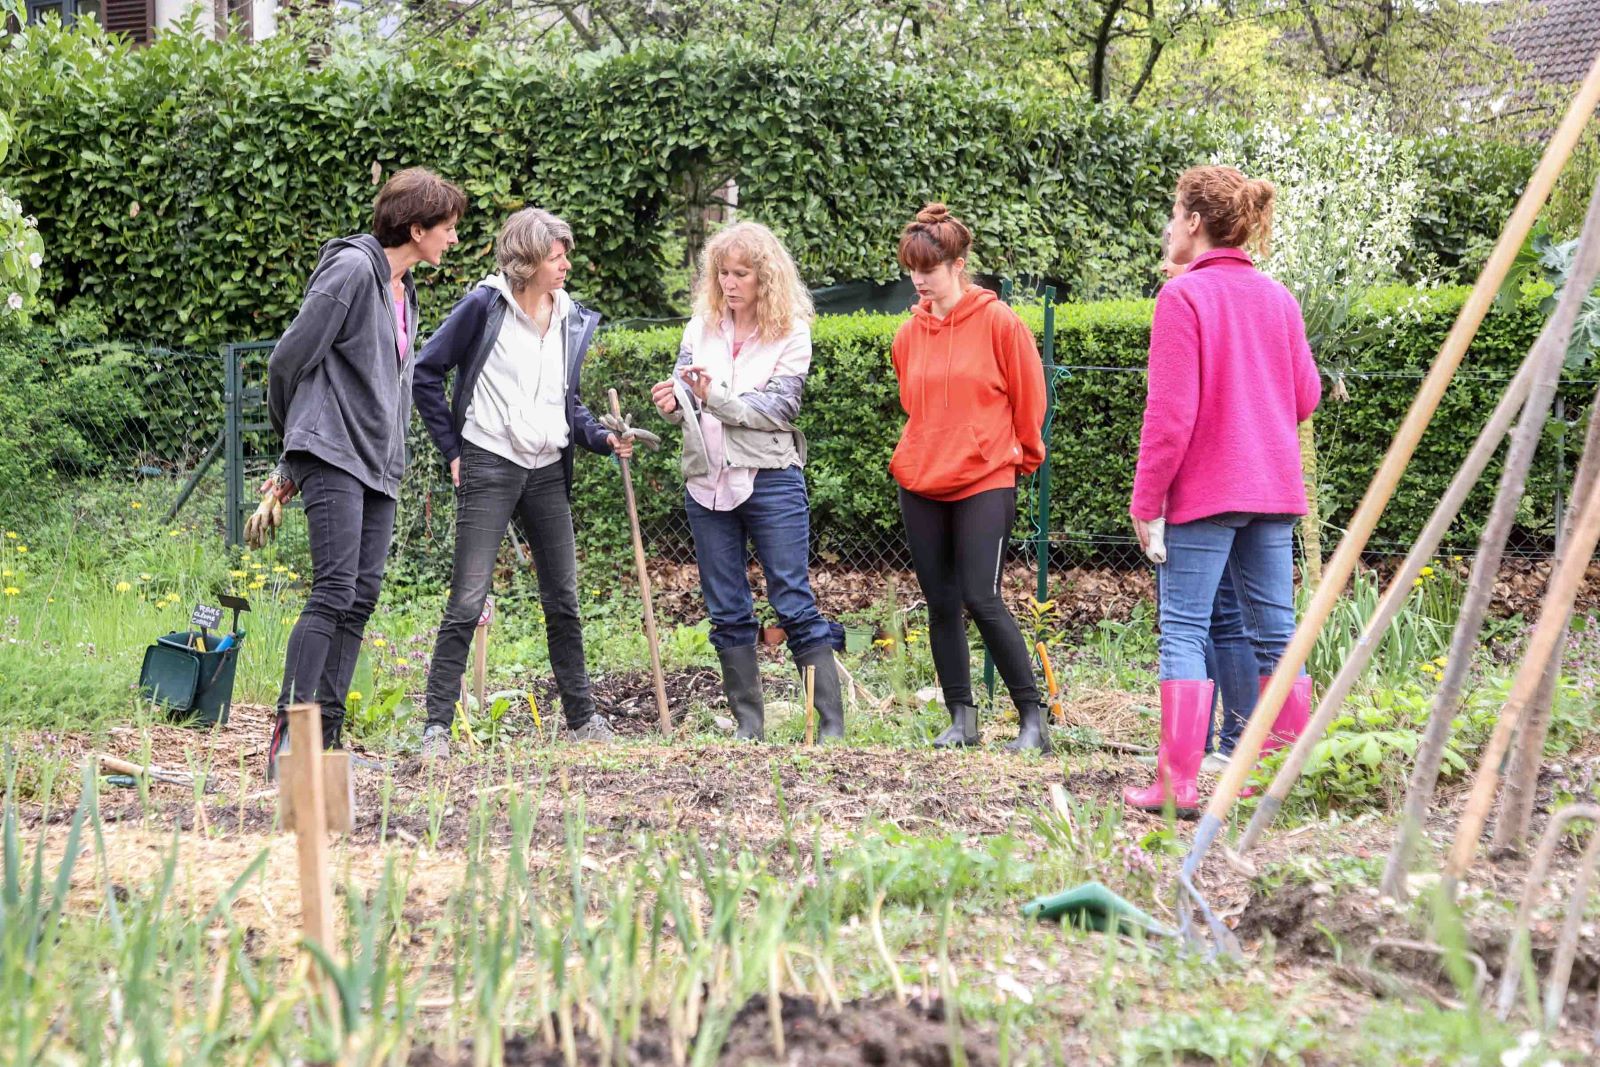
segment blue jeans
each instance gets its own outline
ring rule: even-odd
[[[1208,676],[1216,682],[1216,698],[1221,707],[1220,736],[1208,726],[1207,750],[1230,755],[1258,698],[1260,676],[1271,672],[1270,666],[1263,670],[1258,663],[1257,652],[1244,625],[1243,614],[1228,572],[1225,567],[1213,606],[1207,655]]]
[[[786,633],[790,650],[797,655],[831,642],[830,629],[818,610],[809,582],[809,502],[802,469],[792,467],[757,471],[751,497],[732,511],[712,511],[685,494],[686,508],[693,537],[702,590],[712,622],[711,643],[719,650],[756,645],[758,628],[747,570],[752,542],[766,580],[768,599]]]
[[[1209,677],[1206,652],[1213,635],[1214,616],[1222,623],[1216,669],[1225,704],[1243,700],[1260,675],[1272,673],[1294,633],[1292,518],[1229,513],[1167,528],[1168,561],[1160,567],[1160,625],[1159,668],[1161,680],[1202,680]],[[1244,707],[1253,707],[1257,699],[1252,691]],[[1226,575],[1230,596],[1220,596]],[[1237,605],[1237,624],[1230,607]],[[1246,675],[1253,664],[1256,675]],[[1247,646],[1254,659],[1243,654]]]

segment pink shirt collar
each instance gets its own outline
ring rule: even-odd
[[[1195,258],[1185,270],[1192,271],[1212,263],[1227,262],[1241,263],[1247,266],[1254,266],[1251,256],[1242,248],[1230,247],[1223,247],[1210,250]]]

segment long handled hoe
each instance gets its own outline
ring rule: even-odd
[[[1354,686],[1368,666],[1390,624],[1410,598],[1416,581],[1521,409],[1522,414],[1495,504],[1495,514],[1510,517],[1519,501],[1557,384],[1572,328],[1600,268],[1600,194],[1592,197],[1571,279],[1551,317],[1500,400],[1403,563],[1391,581],[1377,609],[1269,788],[1236,846],[1240,853],[1248,851],[1272,822],[1312,754]],[[1500,528],[1498,540],[1491,533],[1497,525],[1492,518],[1480,544],[1479,560],[1493,541],[1493,565],[1482,571],[1474,564],[1473,590],[1486,604],[1507,530]],[[1446,731],[1454,710],[1436,702],[1428,731],[1441,721]],[[1476,640],[1482,612],[1470,621],[1469,643]],[[1468,627],[1468,612],[1464,607],[1459,626]],[[1463,638],[1459,630],[1451,654]]]
[[[1349,579],[1372,532],[1537,215],[1580,136],[1588,118],[1600,103],[1600,59],[1598,55],[1528,184],[1423,383],[1331,561],[1307,611],[1255,709],[1227,769],[1200,822],[1179,874],[1180,888],[1197,907],[1218,944],[1237,954],[1236,942],[1193,881],[1245,781],[1289,691]],[[1180,906],[1183,932],[1191,934],[1191,909]]]
[[[643,605],[645,630],[651,659],[652,676],[661,732],[670,737],[672,730],[671,715],[667,699],[658,641],[650,582],[647,568],[637,507],[631,476],[629,460],[619,457],[626,504],[630,525],[635,562]],[[621,409],[617,392],[614,388],[607,391],[612,416],[621,419]]]

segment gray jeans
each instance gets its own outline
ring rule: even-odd
[[[305,452],[291,452],[287,457],[288,470],[300,492],[304,506],[313,571],[311,592],[288,640],[283,681],[277,705],[280,712],[296,701],[321,703],[324,748],[337,745],[346,711],[344,702],[354,675],[366,624],[377,603],[395,521],[396,500],[367,487],[351,475]]]
[[[515,519],[531,549],[545,618],[548,650],[566,722],[576,730],[594,715],[594,702],[584,660],[582,628],[579,614],[574,531],[562,464],[556,463],[532,471],[468,442],[463,442],[456,499],[456,534],[451,592],[437,638],[427,682],[428,723],[451,724],[474,630],[491,585],[497,556],[509,523]]]

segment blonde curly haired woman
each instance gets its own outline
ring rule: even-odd
[[[652,399],[665,418],[683,428],[682,472],[686,482],[686,506],[725,691],[740,738],[760,740],[764,734],[764,707],[756,653],[757,623],[746,569],[751,545],[763,568],[770,600],[798,668],[815,667],[815,702],[823,739],[843,738],[844,728],[842,700],[829,627],[819,613],[809,582],[809,504],[803,472],[807,442],[796,424],[811,359],[812,303],[791,256],[769,228],[743,221],[718,232],[703,251],[693,317],[686,327],[673,376],[652,386]]]

